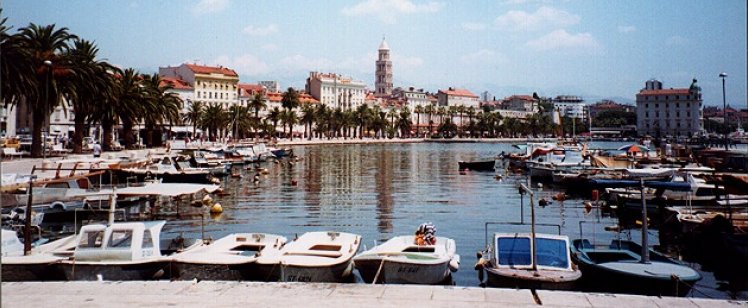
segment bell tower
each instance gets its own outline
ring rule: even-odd
[[[391,95],[393,87],[392,76],[392,63],[390,59],[390,50],[384,37],[378,49],[378,59],[376,62],[375,96],[384,96]]]

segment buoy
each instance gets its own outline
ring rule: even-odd
[[[550,204],[550,202],[543,198],[542,198],[538,201],[538,205],[542,207],[544,207]]]
[[[502,175],[498,174],[494,176],[494,179],[499,180],[500,180],[504,177]]]
[[[560,201],[564,201],[566,199],[566,195],[564,193],[560,192],[553,196],[552,195],[552,199],[555,200]]]
[[[210,213],[215,214],[220,213],[224,212],[223,211],[222,207],[220,203],[214,203],[210,210]]]
[[[265,175],[269,174],[269,170],[266,168],[260,168],[259,170],[259,174],[261,174]]]
[[[539,188],[543,188],[543,183],[537,183],[537,187]]]

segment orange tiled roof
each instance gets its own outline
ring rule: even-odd
[[[197,74],[222,74],[227,76],[238,77],[238,74],[233,70],[228,68],[222,67],[218,67],[204,66],[193,64],[184,64],[192,71]]]
[[[174,88],[172,89],[181,90],[191,90],[194,88],[191,86],[185,81],[175,77],[161,77],[161,84],[158,86],[163,86],[167,84],[169,84]]]
[[[466,89],[452,89],[450,90],[439,90],[439,92],[446,93],[444,94],[456,96],[471,97],[477,98],[479,97]]]
[[[671,89],[649,90],[641,90],[638,95],[689,95],[691,91],[687,88],[679,88],[677,89]]]
[[[250,96],[255,94],[256,93],[262,93],[266,90],[265,89],[262,85],[256,84],[237,84],[238,89],[239,88],[240,92],[240,96]]]

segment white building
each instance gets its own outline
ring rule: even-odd
[[[538,100],[528,95],[512,95],[502,100],[501,105],[501,109],[513,111],[529,112],[531,113],[538,112],[539,108],[539,104]]]
[[[451,87],[447,90],[439,90],[437,93],[438,106],[461,106],[479,108],[479,97],[468,90],[464,89],[456,89]]]
[[[392,63],[389,54],[390,50],[384,38],[378,49],[378,60],[376,61],[375,86],[375,95],[381,97],[391,95],[393,88],[393,84]]]
[[[572,118],[582,119],[586,119],[586,116],[584,100],[580,97],[571,95],[560,95],[553,99],[554,110],[558,110],[561,116]]]
[[[311,72],[306,81],[306,92],[321,103],[331,108],[337,108],[339,107],[345,110],[357,109],[360,105],[365,103],[366,93],[365,84],[361,81],[356,81],[349,77],[343,77],[337,74],[331,73],[327,74],[316,72]]]
[[[637,128],[638,135],[650,135],[655,137],[676,136],[690,136],[699,133],[703,130],[703,119],[701,111],[702,100],[701,89],[697,84],[695,78],[689,88],[663,89],[660,81],[652,79],[646,82],[644,87],[636,96]]]
[[[281,92],[281,89],[279,84],[278,81],[259,81],[259,85],[263,86],[269,92]]]
[[[198,101],[207,104],[219,104],[226,108],[233,104],[239,104],[237,86],[239,79],[238,75],[234,70],[220,66],[219,67],[203,66],[192,64],[183,64],[176,67],[159,67],[159,75],[162,77],[172,77],[183,81],[188,85],[193,88],[193,96],[192,101]],[[186,101],[184,97],[181,98]]]

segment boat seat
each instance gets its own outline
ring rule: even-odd
[[[337,258],[342,256],[342,253],[339,251],[299,251],[297,252],[289,252],[285,253],[285,255],[292,256],[311,256],[322,257]]]

